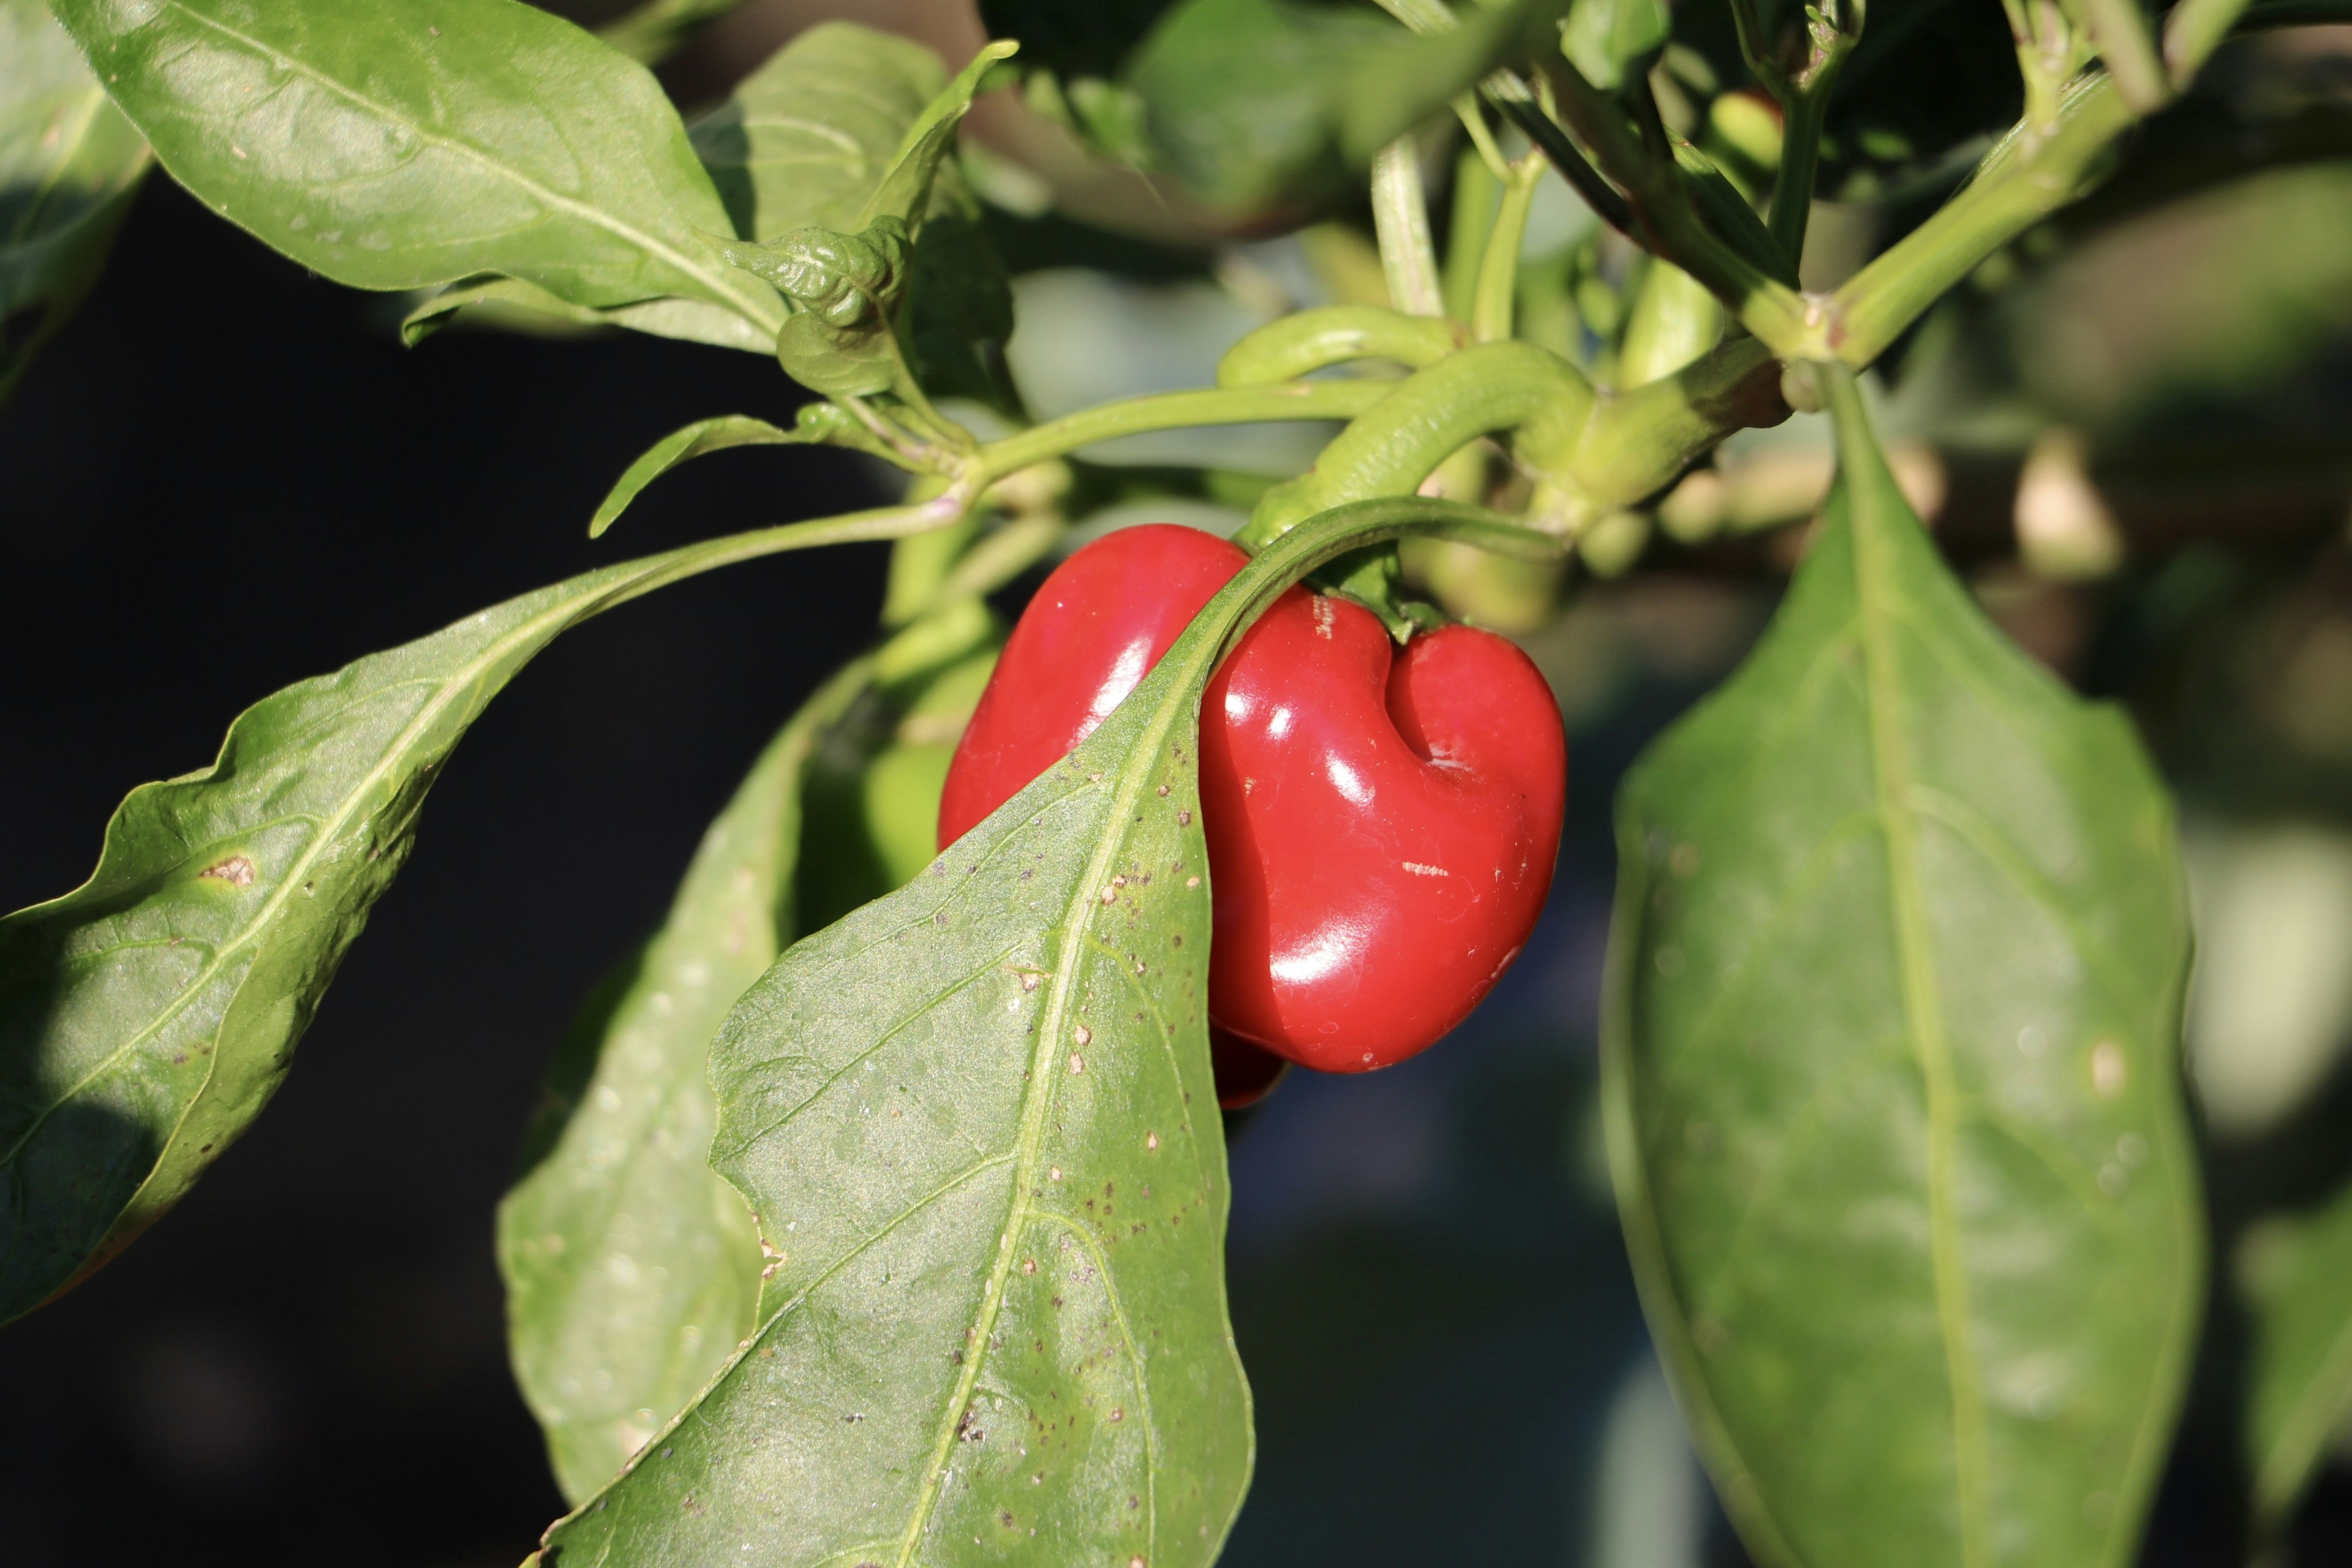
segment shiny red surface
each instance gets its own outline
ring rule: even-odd
[[[1321,1071],[1370,1071],[1423,1050],[1463,1020],[1517,954],[1548,892],[1564,805],[1566,749],[1555,701],[1535,666],[1506,639],[1459,626],[1416,637],[1400,656],[1376,618],[1356,605],[1292,589],[1248,631],[1210,684],[1202,712],[1202,816],[1215,901],[1210,1014],[1223,1034],[1219,1094],[1254,1097],[1245,1080],[1273,1078],[1243,1040]],[[1236,546],[1197,531],[1156,524],[1116,532],[1079,552],[1047,579],[1011,637],[952,763],[942,802],[939,838],[943,848],[1060,758],[1117,705],[1246,557]]]
[[[1566,747],[1556,704],[1538,670],[1507,639],[1461,626],[1418,637],[1399,655],[1377,619],[1360,606],[1293,589],[1249,630],[1211,683],[1203,705],[1202,789],[1215,905],[1210,1014],[1219,1025],[1297,1062],[1325,1071],[1367,1071],[1415,1055],[1461,1022],[1517,955],[1549,890],[1565,805]]]
[[[1205,604],[1249,559],[1239,547],[1198,529],[1154,523],[1118,531],[1076,552],[1045,580],[1013,630],[958,747],[941,799],[938,845],[943,849],[1077,745],[1136,686]]]

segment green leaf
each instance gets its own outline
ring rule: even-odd
[[[1248,1396],[1224,1310],[1223,1249],[1227,1193],[1203,1014],[1210,908],[1193,762],[1200,692],[1230,636],[1298,574],[1400,520],[1484,515],[1413,500],[1322,513],[1270,545],[1210,605],[1095,734],[902,888],[793,947],[740,1003],[712,1047],[720,1118],[711,1161],[750,1200],[772,1258],[758,1331],[714,1384],[607,1489],[548,1531],[543,1560],[623,1565],[697,1563],[1095,1563],[1181,1568],[1213,1562],[1239,1504],[1252,1458]]]
[[[1019,405],[1003,364],[1003,345],[1010,340],[1014,325],[1013,295],[1006,268],[978,205],[960,179],[949,180],[950,166],[934,185],[933,207],[915,242],[903,327],[919,383],[935,396],[965,396],[1013,413]]]
[[[575,1502],[590,1495],[700,1390],[753,1327],[763,1258],[747,1209],[706,1162],[717,1108],[704,1072],[709,1040],[738,999],[783,948],[801,832],[800,788],[818,735],[868,683],[871,664],[860,659],[826,685],[775,737],[702,841],[661,931],[590,1002],[549,1071],[548,1108],[528,1143],[528,1171],[499,1209],[498,1241],[517,1381],[543,1429],[564,1496]]]
[[[891,318],[908,280],[911,240],[905,220],[886,215],[859,234],[844,234],[822,228],[803,228],[769,243],[745,241],[723,247],[730,263],[769,280],[794,308],[777,336],[775,352],[786,373],[812,390],[832,398],[891,391],[902,380],[903,361]]]
[[[655,479],[682,463],[709,453],[748,445],[782,445],[805,441],[810,438],[751,416],[717,416],[697,422],[667,435],[632,463],[596,510],[589,528],[591,538],[601,537],[641,491]]]
[[[2257,1531],[2273,1537],[2284,1531],[2326,1453],[2330,1439],[2352,1415],[2352,1188],[2347,1188],[2315,1214],[2270,1221],[2249,1236],[2240,1260],[2241,1286],[2253,1330],[2246,1436]]]
[[[126,113],[152,143],[166,168],[215,210],[320,274],[362,288],[404,290],[492,272],[529,282],[575,306],[595,309],[674,297],[721,307],[771,334],[784,319],[780,303],[756,281],[728,270],[695,237],[727,226],[723,208],[674,110],[646,70],[572,25],[516,0],[405,0],[396,6],[353,0],[291,0],[259,7],[236,0],[57,0],[57,10]]]
[[[1945,568],[1875,449],[1851,377],[1830,376],[1843,468],[1809,553],[1765,639],[1743,668],[1637,764],[1619,802],[1620,880],[1602,1049],[1613,1168],[1645,1308],[1726,1503],[1759,1563],[1827,1568],[2129,1563],[2179,1408],[2203,1293],[2201,1202],[2179,1089],[2178,1025],[2189,936],[2170,804],[2122,714],[2076,700],[1991,627]]]
[[[751,239],[810,226],[855,231],[868,202],[893,166],[910,130],[947,86],[947,73],[937,54],[917,42],[846,22],[832,21],[809,28],[740,83],[726,101],[688,126],[691,142],[718,185],[739,236]]]
[[[1613,89],[1665,44],[1671,31],[1671,18],[1661,0],[1574,0],[1561,31],[1560,51],[1586,79],[1597,87]]]
[[[60,330],[96,282],[149,161],[147,145],[104,94],[69,38],[39,0],[0,0],[0,402],[4,402],[38,350]]]
[[[930,209],[934,180],[948,153],[953,149],[958,129],[992,69],[1018,51],[1018,43],[1011,39],[987,43],[911,124],[894,159],[861,211],[861,228],[884,216],[897,216],[914,224]]]
[[[908,532],[946,518],[918,505],[729,537],[586,574],[481,612],[432,636],[281,690],[240,715],[211,767],[133,790],[110,821],[97,871],[74,893],[0,919],[0,1323],[27,1311],[102,1264],[169,1208],[250,1122],[277,1087],[341,958],[408,853],[423,797],[457,741],[503,685],[556,635],[601,611],[684,575],[777,551]]]
[[[544,317],[592,329],[624,328],[649,334],[763,353],[772,351],[772,334],[732,310],[700,300],[672,297],[601,308],[574,305],[530,282],[490,276],[462,281],[425,300],[401,321],[403,343],[413,347],[462,310],[471,311],[468,321],[499,324],[506,312],[515,313],[510,324],[529,330],[545,328]]]
[[[1126,84],[1141,97],[1154,162],[1216,206],[1242,216],[1328,196],[1382,145],[1444,109],[1452,98],[1542,36],[1563,0],[1528,0],[1494,9],[1465,10],[1459,27],[1418,37],[1365,5],[1311,5],[1291,0],[1184,0],[1166,16],[1131,63]]]

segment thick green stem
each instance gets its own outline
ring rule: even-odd
[[[2138,118],[2104,73],[2083,79],[2065,95],[2058,125],[2029,154],[2020,155],[2019,132],[1988,157],[1977,179],[1916,230],[1870,263],[1808,319],[1806,340],[1790,346],[1784,358],[1836,359],[1857,369],[1869,363],[1911,322],[1990,255],[2039,220],[2074,199],[2099,157]]]
[[[1479,342],[1496,342],[1511,338],[1519,257],[1537,186],[1548,164],[1539,151],[1511,168],[1511,176],[1503,188],[1502,199],[1482,252],[1469,314],[1474,335]]]
[[[1357,361],[1387,359],[1419,370],[1465,345],[1463,329],[1450,320],[1409,315],[1376,306],[1344,305],[1318,308],[1284,317],[1246,335],[1223,356],[1216,370],[1219,387],[1256,387],[1289,382],[1318,370]]]
[[[1466,322],[1472,319],[1475,296],[1496,215],[1497,193],[1504,180],[1489,166],[1478,148],[1465,148],[1456,161],[1448,241],[1444,262],[1442,289],[1446,314],[1454,320]]]
[[[1573,366],[1546,350],[1524,342],[1499,342],[1466,348],[1409,377],[1327,447],[1311,471],[1266,492],[1239,538],[1246,546],[1261,545],[1317,513],[1344,503],[1382,496],[1411,495],[1444,458],[1482,435],[1512,431],[1517,453],[1540,474],[1564,470],[1593,403],[1591,387]]]
[[[1372,172],[1372,203],[1376,233],[1393,306],[1408,314],[1432,316],[1444,314],[1440,279],[1427,217],[1427,206],[1413,139],[1409,134],[1390,143],[1376,155]]]
[[[2171,95],[2171,82],[2159,58],[2137,0],[2079,0],[2086,28],[2123,100],[2143,116],[2162,105]]]
[[[1780,393],[1780,366],[1769,349],[1755,338],[1742,334],[1670,376],[1626,392],[1600,395],[1566,471],[1567,486],[1591,518],[1633,503],[1664,489],[1688,465],[1736,430],[1779,425],[1790,412]]]
[[[1783,132],[1780,160],[1772,192],[1766,226],[1793,268],[1801,266],[1817,172],[1820,143],[1828,107],[1828,92],[1793,92],[1782,100]]]
[[[1162,429],[1277,421],[1353,419],[1393,391],[1396,384],[1362,380],[1338,380],[1258,387],[1187,391],[1153,395],[1091,408],[1021,431],[980,448],[971,470],[982,486],[1033,465],[1118,437]]]

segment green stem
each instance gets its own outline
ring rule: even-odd
[[[1566,474],[1571,489],[1592,516],[1630,505],[1663,489],[1692,462],[1736,430],[1778,425],[1790,412],[1780,392],[1780,366],[1769,348],[1752,336],[1740,335],[1673,374],[1626,392],[1601,394],[1594,405]]]
[[[1429,226],[1427,208],[1413,138],[1408,134],[1384,146],[1374,159],[1371,189],[1375,227],[1392,305],[1408,314],[1432,316],[1444,313],[1440,279]]]
[[[1277,421],[1353,419],[1395,390],[1397,384],[1361,380],[1336,380],[1271,386],[1194,390],[1153,395],[1093,407],[1017,433],[980,447],[969,469],[982,486],[1040,462],[1120,436],[1173,428]]]
[[[1725,242],[1706,225],[1685,188],[1682,173],[1671,156],[1652,158],[1612,100],[1591,87],[1564,61],[1546,61],[1545,69],[1559,91],[1561,111],[1577,135],[1591,147],[1603,173],[1625,189],[1649,249],[1691,274],[1730,307],[1738,321],[1786,357],[1800,357],[1811,339],[1808,300],[1749,257]]]
[[[1794,91],[1781,100],[1784,124],[1780,161],[1772,189],[1767,227],[1793,268],[1801,267],[1817,174],[1820,143],[1829,105],[1827,91]]]
[[[2161,106],[2171,96],[2171,83],[2148,34],[2137,0],[2079,0],[2086,28],[2121,96],[2137,113],[2144,115]]]
[[[1485,240],[1469,314],[1474,335],[1479,342],[1496,342],[1510,338],[1513,331],[1513,311],[1520,251],[1538,184],[1548,164],[1538,151],[1513,167],[1492,226]]]
[[[2021,131],[1988,156],[1975,182],[1907,237],[1870,263],[1808,319],[1806,340],[1788,345],[1783,358],[1836,359],[1856,368],[1868,364],[1938,298],[2001,246],[2075,197],[2096,160],[2138,118],[2103,72],[2081,79],[2064,97],[2059,124],[2028,154],[2021,155]]]
[[[2180,0],[2166,20],[2163,35],[2163,57],[2175,89],[2184,89],[2247,8],[2248,0]]]
[[[1224,388],[1262,386],[1290,382],[1329,366],[1363,360],[1390,360],[1419,370],[1465,344],[1463,330],[1450,320],[1408,315],[1379,306],[1340,305],[1309,310],[1279,319],[1246,335],[1223,355],[1217,368],[1217,384]]]
[[[1564,470],[1593,403],[1592,388],[1569,363],[1533,344],[1513,342],[1466,347],[1393,386],[1389,395],[1349,426],[1324,451],[1309,472],[1267,491],[1237,539],[1246,546],[1262,545],[1309,517],[1343,503],[1388,495],[1409,495],[1448,457],[1482,435],[1512,431],[1516,452],[1535,469],[1548,475]]]
[[[1448,242],[1444,260],[1442,291],[1446,315],[1464,323],[1473,320],[1475,302],[1492,228],[1496,221],[1497,195],[1504,179],[1492,170],[1475,147],[1465,148],[1456,159]]]

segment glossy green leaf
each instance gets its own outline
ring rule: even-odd
[[[1327,195],[1383,144],[1444,109],[1453,97],[1546,34],[1563,0],[1527,0],[1493,9],[1459,8],[1463,25],[1445,32],[1418,37],[1369,5],[1313,5],[1293,0],[1184,0],[1166,16],[1130,63],[1126,84],[1140,96],[1154,162],[1218,207],[1243,214]]]
[[[947,71],[936,53],[912,40],[841,21],[821,23],[800,36],[738,85],[728,100],[688,127],[691,144],[711,174],[740,237],[755,239],[808,226],[853,231],[862,226],[866,205],[894,164],[910,130],[948,85]]]
[[[432,636],[290,687],[257,703],[232,723],[218,760],[205,770],[135,789],[113,816],[96,873],[74,893],[0,919],[0,1322],[29,1310],[105,1261],[172,1205],[255,1117],[278,1083],[343,954],[408,854],[423,797],[457,741],[503,685],[555,636],[582,620],[668,581],[750,555],[905,531],[929,521],[920,509],[895,509],[723,539],[600,570],[491,607]]]
[[[1744,668],[1638,763],[1619,802],[1620,879],[1603,1050],[1613,1168],[1646,1310],[1725,1501],[1759,1563],[1811,1568],[2088,1568],[2130,1563],[2179,1407],[2203,1292],[2201,1203],[2181,1104],[2177,1038],[2189,933],[2170,804],[2122,714],[2075,700],[1990,626],[1946,569],[1875,449],[1851,379],[1833,378],[1842,469],[1817,536],[1768,635]]]
[[[2284,1528],[2327,1452],[2329,1441],[2352,1417],[2352,1187],[2315,1213],[2271,1222],[2250,1236],[2238,1271],[2253,1331],[2246,1435],[2257,1529],[2273,1535]]]
[[[289,0],[259,7],[236,0],[57,0],[58,13],[169,171],[216,211],[322,275],[362,288],[403,290],[493,273],[530,282],[574,306],[595,309],[674,297],[719,306],[772,335],[784,317],[781,303],[758,281],[728,268],[696,236],[727,227],[724,209],[667,100],[646,70],[570,24],[517,0]]]
[[[1199,696],[1228,637],[1290,581],[1353,542],[1435,514],[1520,540],[1469,509],[1408,500],[1325,512],[1275,542],[1219,595],[1096,733],[899,889],[798,943],[747,994],[712,1047],[719,1119],[711,1161],[750,1200],[772,1261],[756,1333],[725,1372],[613,1485],[547,1532],[542,1561],[556,1564],[1097,1563],[1183,1568],[1213,1561],[1238,1506],[1252,1460],[1248,1395],[1224,1311],[1223,1251],[1227,1191],[1203,1011],[1210,906],[1193,763]]]
[[[660,931],[590,1000],[550,1068],[545,1106],[525,1146],[527,1173],[499,1207],[497,1248],[507,1286],[509,1343],[519,1385],[544,1431],[559,1484],[573,1502],[592,1494],[704,1386],[753,1327],[763,1260],[748,1209],[706,1162],[717,1109],[704,1070],[709,1042],[737,1000],[785,945],[800,837],[802,782],[818,737],[871,679],[864,659],[836,677],[775,737],[703,839]]]
[[[667,436],[633,462],[599,506],[589,526],[590,537],[601,537],[647,485],[679,464],[707,454],[743,446],[793,444],[808,438],[751,416],[724,416],[696,422]]]
[[[57,333],[94,285],[150,158],[145,142],[107,98],[70,39],[40,0],[0,0],[0,400],[5,400],[39,348]]]

